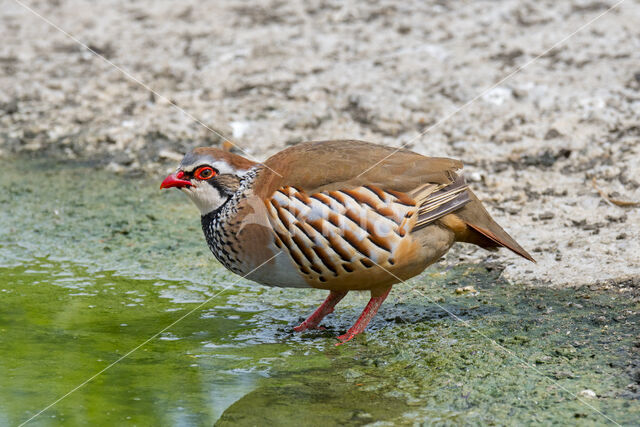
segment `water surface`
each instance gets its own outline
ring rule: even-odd
[[[0,199],[0,425],[14,425],[22,423],[134,349],[132,353],[30,421],[36,425],[212,425],[305,425],[428,424],[584,423],[594,425],[610,423],[607,417],[621,424],[634,425],[640,417],[640,344],[637,326],[640,309],[638,289],[622,284],[596,289],[563,290],[507,284],[499,279],[499,269],[465,265],[444,271],[434,267],[406,285],[397,286],[367,333],[346,345],[335,347],[335,336],[350,326],[366,303],[367,294],[351,294],[325,322],[328,331],[293,335],[291,329],[325,297],[321,291],[271,289],[252,285],[221,268],[208,252],[200,231],[198,213],[179,192],[158,190],[157,181],[131,176],[117,176],[77,162],[53,167],[50,161],[21,159],[1,164]],[[456,288],[474,286],[478,294],[457,294]],[[596,398],[575,397],[585,389],[594,390]],[[157,334],[189,312],[183,320]]]

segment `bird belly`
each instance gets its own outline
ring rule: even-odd
[[[267,286],[278,287],[308,288],[310,285],[304,277],[300,275],[298,269],[294,265],[290,257],[280,249],[270,243],[268,253],[273,254],[252,272],[245,276],[246,278]]]

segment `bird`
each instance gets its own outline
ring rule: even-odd
[[[200,211],[202,229],[209,248],[217,260],[230,271],[266,286],[322,289],[330,292],[325,301],[305,320],[293,329],[297,332],[323,328],[320,323],[350,291],[370,291],[370,300],[355,323],[338,338],[338,346],[363,332],[390,292],[393,285],[410,279],[441,258],[456,242],[469,243],[491,251],[504,247],[530,261],[536,262],[490,215],[465,181],[462,161],[441,157],[428,157],[403,148],[395,148],[357,140],[329,140],[298,143],[273,155],[263,162],[257,162],[219,147],[199,147],[186,154],[177,169],[162,181],[161,189],[177,188],[184,192]]]

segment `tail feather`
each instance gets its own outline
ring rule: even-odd
[[[456,232],[456,240],[475,244],[488,249],[500,247],[505,247],[515,253],[530,261],[535,262],[534,258],[523,248],[499,225],[495,222],[479,200],[471,190],[468,190],[471,201],[453,214],[457,217],[456,220],[450,220],[451,223],[459,223],[458,227],[454,228],[454,232]],[[464,227],[460,227],[460,222],[464,223]]]

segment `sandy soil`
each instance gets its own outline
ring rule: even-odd
[[[640,277],[640,207],[620,207],[608,201],[594,188],[593,179],[606,197],[640,202],[640,2],[628,0],[460,111],[455,110],[607,10],[613,1],[392,2],[282,1],[169,2],[165,1],[28,1],[27,5],[113,63],[105,62],[14,0],[3,0],[0,15],[0,156],[29,151],[61,158],[100,159],[100,164],[113,170],[161,174],[193,146],[218,144],[221,140],[210,128],[231,139],[258,160],[305,139],[357,138],[396,146],[405,143],[422,154],[457,157],[465,161],[468,179],[495,217],[539,260],[535,266],[506,253],[494,255],[461,246],[448,255],[445,263],[479,259],[506,264],[505,277],[511,280],[560,285],[576,285]],[[424,136],[419,133],[435,124]]]

